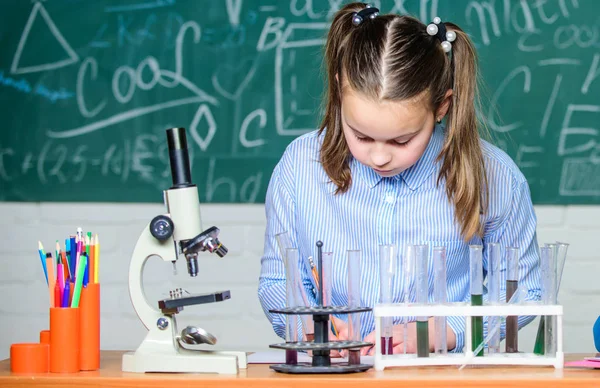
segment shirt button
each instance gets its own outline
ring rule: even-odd
[[[395,203],[395,199],[394,195],[390,194],[387,194],[385,198],[385,201],[390,204],[391,204]]]

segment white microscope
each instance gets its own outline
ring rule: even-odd
[[[198,273],[197,257],[199,252],[208,251],[222,257],[227,254],[227,250],[218,239],[219,229],[215,227],[202,231],[198,191],[196,185],[192,184],[185,128],[166,129],[173,185],[170,189],[164,191],[164,201],[169,213],[155,217],[144,230],[138,240],[131,259],[129,274],[129,288],[131,300],[138,316],[148,330],[146,337],[136,351],[123,354],[122,370],[126,372],[183,372],[237,374],[239,368],[246,368],[247,361],[245,352],[206,350],[206,345],[215,345],[216,338],[199,327],[189,326],[179,332],[175,316],[186,306],[224,301],[230,298],[230,291],[215,292],[208,294],[189,294],[178,291],[171,292],[170,298],[159,300],[155,308],[148,302],[143,289],[142,276],[145,263],[150,256],[158,256],[165,261],[171,261],[173,266],[181,253],[185,256],[189,275],[194,278]]]

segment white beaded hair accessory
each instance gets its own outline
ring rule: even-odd
[[[456,38],[456,33],[453,31],[447,31],[446,27],[439,17],[435,17],[432,23],[427,26],[427,33],[432,36],[436,36],[440,40],[443,50],[447,53],[451,51],[452,47],[452,43]]]
[[[371,19],[375,19],[379,14],[379,9],[375,7],[369,6],[371,5],[366,5],[366,7],[360,11],[355,13],[354,14],[352,20],[353,25],[358,26],[362,23],[364,19],[368,18]]]

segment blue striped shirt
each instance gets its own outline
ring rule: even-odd
[[[443,181],[436,185],[441,163],[436,161],[444,140],[443,127],[437,126],[424,153],[414,165],[396,176],[383,178],[370,168],[351,158],[352,185],[346,193],[334,195],[336,189],[319,162],[323,135],[319,136],[317,131],[305,134],[290,143],[273,172],[268,188],[265,206],[267,223],[258,292],[260,302],[276,333],[284,338],[285,317],[267,310],[285,306],[285,273],[274,235],[287,231],[294,247],[298,248],[300,257],[316,256],[316,241],[321,240],[324,244],[323,250],[333,252],[333,266],[331,282],[331,305],[347,305],[347,250],[361,250],[361,305],[372,307],[379,302],[379,244],[395,244],[401,249],[409,244],[424,244],[447,247],[447,292],[449,302],[470,301],[469,272],[469,244],[484,245],[483,256],[484,274],[487,267],[487,251],[484,244],[493,242],[500,243],[502,247],[515,246],[520,248],[519,269],[519,286],[526,290],[528,300],[539,300],[541,296],[539,257],[536,234],[536,219],[526,179],[506,153],[481,139],[484,163],[488,181],[489,199],[487,212],[482,217],[485,235],[464,242],[454,216],[454,206],[447,198]],[[448,324],[456,334],[457,345],[454,351],[461,351],[464,345],[465,318],[448,317]],[[404,289],[401,259],[392,286],[392,302],[403,302]],[[361,329],[363,337],[374,330],[373,313],[362,313]],[[505,301],[506,258],[503,251],[500,267],[501,287],[500,300]],[[309,271],[303,266],[303,282],[310,298],[315,302],[315,295]],[[429,300],[433,302],[433,263],[429,261]],[[534,317],[522,316],[519,320],[519,328],[529,323]],[[505,324],[501,325],[501,337],[505,336]],[[394,324],[403,322],[403,318],[394,318]]]

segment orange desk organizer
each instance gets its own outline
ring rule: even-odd
[[[50,372],[61,373],[74,373],[80,371],[80,325],[79,308],[50,308]]]
[[[80,314],[80,335],[79,339],[80,347],[80,370],[85,371],[98,370],[100,366],[100,284],[96,283],[88,283],[88,286],[82,288],[79,306]]]
[[[49,345],[44,343],[17,343],[11,345],[10,352],[10,368],[13,373],[47,373],[49,370]]]

